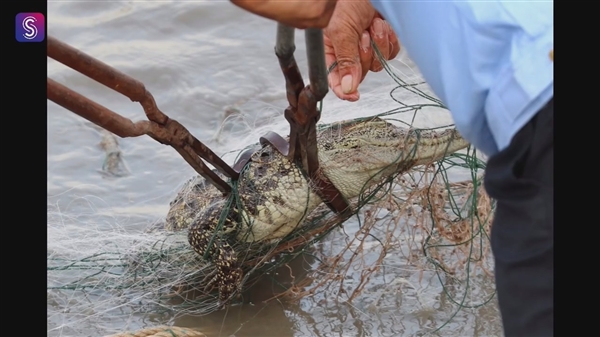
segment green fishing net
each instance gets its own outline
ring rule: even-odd
[[[238,244],[245,272],[244,293],[231,303],[252,303],[254,287],[268,287],[273,291],[269,300],[299,300],[311,297],[329,303],[364,301],[360,294],[369,293],[378,300],[369,305],[398,305],[398,295],[413,291],[414,299],[424,308],[444,305],[450,308],[444,322],[450,321],[460,310],[482,306],[493,300],[495,292],[489,281],[494,276],[488,237],[495,205],[482,188],[482,177],[486,160],[470,147],[429,165],[417,167],[403,174],[392,174],[382,182],[363,191],[359,197],[351,201],[355,214],[343,224],[324,204],[312,212],[306,221],[291,234],[274,244]],[[49,308],[52,303],[69,303],[68,309],[80,312],[81,317],[70,320],[85,320],[92,316],[101,321],[109,321],[117,315],[125,317],[153,313],[159,321],[169,321],[181,315],[206,315],[218,309],[218,294],[207,286],[215,271],[214,265],[196,254],[189,245],[186,231],[173,233],[161,230],[161,222],[149,225],[146,232],[132,233],[119,229],[97,236],[84,227],[63,232],[49,229],[49,239],[59,242],[74,236],[82,238],[72,249],[48,249],[47,262]],[[446,108],[431,92],[424,81],[405,81],[387,62],[382,61],[386,72],[396,83],[388,97],[396,107],[364,118],[378,117],[417,132],[454,127],[450,124],[427,128],[416,126],[415,121],[422,115],[448,114]],[[432,298],[416,284],[428,278],[439,285]],[[319,131],[327,130],[332,124],[319,124]],[[428,329],[434,331],[442,329],[446,323]],[[327,112],[327,106],[322,106],[323,115]],[[65,313],[57,312],[49,315],[59,316]]]

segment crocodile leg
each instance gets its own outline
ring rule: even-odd
[[[241,281],[243,276],[243,272],[239,264],[235,250],[231,245],[218,234],[222,230],[216,230],[218,225],[222,209],[219,207],[213,207],[208,218],[203,218],[203,221],[195,221],[190,228],[188,234],[188,241],[196,253],[203,257],[208,252],[208,258],[215,263],[217,273],[211,283],[215,283],[219,290],[219,297],[221,305],[225,303],[237,289],[241,289]],[[228,216],[223,224],[223,228],[232,228],[229,226],[235,226],[232,220]]]

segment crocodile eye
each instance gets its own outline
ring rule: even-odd
[[[193,192],[198,193],[202,192],[203,188],[205,187],[203,183],[199,183],[201,184],[197,184],[193,186],[193,189],[192,187]]]
[[[258,177],[262,177],[264,175],[265,167],[261,165],[260,165],[256,167],[256,173]]]

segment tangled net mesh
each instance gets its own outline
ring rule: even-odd
[[[406,173],[391,175],[381,183],[364,190],[351,204],[356,213],[348,222],[354,222],[355,226],[346,226],[323,205],[312,212],[304,223],[275,244],[238,244],[237,251],[243,253],[244,289],[250,289],[258,282],[267,278],[275,290],[270,300],[279,299],[299,300],[308,297],[319,298],[323,304],[355,301],[364,292],[377,292],[372,305],[400,305],[397,294],[412,291],[423,308],[432,308],[434,302],[444,302],[453,309],[446,322],[430,328],[429,332],[441,330],[460,309],[483,306],[493,299],[495,291],[483,285],[482,279],[494,275],[488,239],[495,205],[482,188],[482,176],[486,162],[470,147],[429,165],[417,167]],[[70,227],[68,231],[48,230],[48,242],[63,242],[74,236],[83,238],[77,245],[55,249],[50,243],[47,254],[48,290],[48,306],[64,308],[49,314],[49,331],[58,329],[50,321],[70,310],[78,311],[70,323],[94,319],[107,323],[121,317],[125,323],[131,323],[131,317],[153,314],[156,322],[171,322],[180,315],[206,315],[218,309],[218,294],[207,286],[215,271],[214,265],[195,253],[189,245],[186,232],[168,232],[155,229],[159,222],[143,233],[132,233],[116,227],[100,236],[85,227],[76,228]],[[376,115],[382,119],[414,129],[417,133],[424,130],[414,127],[415,116],[427,109],[446,109],[437,98],[427,93],[426,82],[407,83],[380,57],[386,71],[398,84],[389,94],[399,107]],[[442,293],[430,300],[413,284],[433,275],[440,282]],[[49,223],[61,224],[63,215],[54,213],[49,210]],[[309,261],[310,267],[299,270],[292,264],[299,259]],[[251,295],[245,293],[238,301],[252,301]],[[379,291],[366,288],[371,284],[379,285]],[[415,104],[404,103],[406,97],[411,97]],[[318,127],[324,131],[332,125],[324,124]],[[98,327],[99,334],[107,331]]]

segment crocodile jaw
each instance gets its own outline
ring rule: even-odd
[[[319,161],[323,172],[346,198],[350,199],[359,196],[365,188],[373,185],[396,172],[404,172],[416,166],[429,164],[441,159],[447,155],[468,147],[469,143],[454,129],[442,131],[408,130],[399,128],[380,119],[349,127],[345,132],[331,132],[321,135],[319,153]]]

